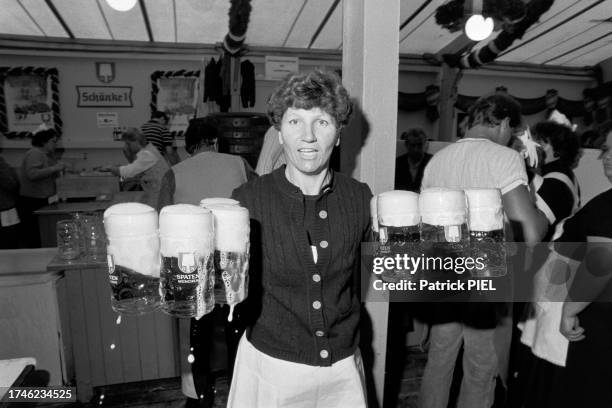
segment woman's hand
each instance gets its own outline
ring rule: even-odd
[[[584,331],[586,330],[580,326],[578,317],[575,315],[567,315],[564,313],[561,318],[560,333],[570,341],[579,341],[585,339]]]

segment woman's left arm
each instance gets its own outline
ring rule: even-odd
[[[578,341],[584,338],[584,330],[579,324],[578,314],[584,310],[589,304],[597,299],[603,292],[612,279],[612,238],[596,236],[588,236],[586,252],[585,256],[568,291],[568,296],[563,306],[560,332],[571,341]]]

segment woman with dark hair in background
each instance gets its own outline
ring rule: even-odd
[[[19,209],[19,216],[22,222],[23,239],[26,246],[31,248],[40,247],[40,234],[37,219],[33,212],[53,201],[56,193],[55,180],[68,165],[55,159],[55,153],[59,136],[54,129],[44,129],[34,133],[31,140],[32,148],[26,152],[20,168],[21,178]]]
[[[568,127],[551,121],[537,123],[533,129],[534,137],[543,149],[545,157],[541,172],[543,178],[542,183],[537,190],[537,206],[546,215],[550,226],[547,234],[543,241],[551,241],[557,224],[577,210],[580,204],[579,188],[573,170],[577,166],[581,153],[579,137]]]

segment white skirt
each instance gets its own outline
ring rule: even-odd
[[[320,367],[290,362],[268,356],[255,348],[243,334],[238,348],[233,377],[228,399],[227,408],[278,408],[282,407],[299,408],[358,408],[367,406],[366,400],[363,364],[359,350],[353,355],[335,363],[329,367]]]

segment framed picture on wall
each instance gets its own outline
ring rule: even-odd
[[[190,71],[181,70],[177,71],[155,71],[151,76],[152,87],[151,104],[151,112],[156,110],[164,112],[169,116],[168,128],[173,137],[178,138],[182,138],[184,132],[187,128],[189,120],[193,118],[196,112],[198,97],[198,91],[199,71]]]
[[[47,127],[54,128],[61,135],[61,121],[59,111],[58,72],[56,68],[22,67],[0,67],[0,131],[5,136],[12,139],[25,138],[44,123]]]

